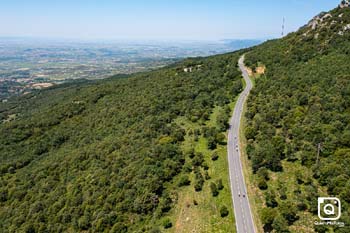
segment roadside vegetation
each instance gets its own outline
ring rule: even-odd
[[[313,30],[310,24],[280,40],[269,41],[251,50],[246,56],[246,65],[254,70],[263,63],[266,67],[265,74],[256,80],[256,85],[249,98],[247,107],[245,135],[247,139],[247,145],[246,149],[253,174],[254,184],[258,191],[254,193],[255,200],[259,207],[258,211],[265,231],[282,232],[350,232],[350,226],[350,174],[349,170],[350,164],[350,82],[349,69],[350,47],[350,31],[341,33],[350,22],[350,8],[338,8],[328,13],[322,13],[319,17],[324,18]],[[340,220],[346,224],[344,228],[337,227],[315,226],[314,221],[319,220],[317,216],[317,198],[324,196],[338,197],[342,202],[342,216]]]
[[[175,190],[178,190],[178,198],[176,206],[168,214],[174,222],[174,228],[170,229],[169,232],[224,232],[235,232],[234,214],[232,208],[232,202],[230,193],[227,158],[226,135],[227,123],[234,103],[223,107],[216,107],[207,121],[202,124],[194,123],[184,118],[179,118],[177,121],[182,128],[189,130],[190,134],[186,136],[182,148],[189,157],[188,169],[183,170],[184,176],[179,176],[181,184],[182,177],[186,176],[191,180],[191,184],[178,188],[173,185]],[[213,140],[207,135],[209,130],[217,132],[216,138],[217,142],[214,147],[209,143]],[[197,188],[198,184],[198,169],[202,175],[204,183],[200,189]],[[192,165],[197,163],[198,159],[198,155],[202,157],[199,168]],[[194,133],[204,131],[198,136]]]

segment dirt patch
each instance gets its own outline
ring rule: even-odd
[[[53,86],[53,84],[51,83],[35,83],[37,84],[33,84],[32,87],[36,89],[40,89],[47,88]]]
[[[265,66],[258,66],[257,68],[256,66],[255,73],[251,68],[247,67],[246,68],[247,71],[249,76],[253,77],[255,76],[259,76],[263,74],[265,74],[266,68]]]
[[[264,66],[260,66],[256,68],[256,73],[260,75],[263,74],[265,74],[266,67]]]
[[[246,68],[246,69],[248,73],[249,76],[253,76],[253,72],[251,68],[247,67]]]
[[[188,210],[191,206],[191,198],[187,195],[183,198],[184,199],[180,198],[177,205],[181,206],[180,213],[175,225],[176,232],[182,232],[184,228],[184,225],[188,225],[186,223],[190,221],[190,210]]]

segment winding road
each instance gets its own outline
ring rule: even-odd
[[[228,135],[228,159],[229,165],[231,193],[232,197],[235,217],[237,233],[254,233],[256,232],[250,206],[242,167],[239,136],[240,130],[240,126],[244,104],[252,88],[252,83],[250,79],[247,71],[244,65],[244,54],[239,60],[239,67],[241,71],[246,84],[244,91],[240,95],[235,106],[233,115],[230,121],[230,127]]]

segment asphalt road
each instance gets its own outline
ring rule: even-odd
[[[243,109],[244,104],[252,87],[252,83],[246,70],[244,64],[244,55],[239,60],[239,67],[242,72],[242,75],[246,83],[246,86],[244,90],[240,95],[235,106],[233,115],[230,121],[230,127],[228,137],[228,157],[230,177],[231,194],[232,196],[236,225],[237,233],[256,233],[250,206],[244,177],[242,167],[240,148],[239,136],[239,132]]]

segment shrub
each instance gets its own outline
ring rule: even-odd
[[[214,197],[218,196],[219,193],[217,187],[215,183],[211,182],[210,184],[210,188],[213,196]]]
[[[168,218],[167,218],[163,220],[163,226],[166,230],[167,229],[172,227],[172,223],[170,219]]]
[[[88,217],[84,216],[82,216],[78,221],[79,228],[82,230],[88,230],[91,225],[89,220]]]
[[[222,206],[220,209],[220,213],[221,217],[225,217],[228,216],[229,212],[227,207],[226,206]]]
[[[218,153],[216,152],[214,152],[211,157],[212,162],[213,161],[217,161],[219,157]]]
[[[195,172],[195,182],[194,187],[196,192],[197,192],[201,191],[204,183],[205,182],[203,177],[199,169],[197,167],[197,170]]]
[[[198,153],[193,157],[192,162],[193,166],[201,166],[203,164],[204,160],[203,154],[202,153]]]
[[[220,133],[218,134],[217,134],[215,139],[217,143],[219,143],[221,145],[225,145],[226,144],[225,141],[226,138],[224,134]]]
[[[276,229],[276,232],[285,233],[291,232],[288,229],[288,224],[287,220],[280,215],[278,215],[274,220],[272,226],[275,231]]]
[[[263,190],[267,190],[268,186],[265,180],[261,177],[259,177],[258,180],[258,185],[259,189]]]
[[[217,146],[216,139],[213,137],[209,137],[208,140],[208,149],[213,150],[217,148]]]
[[[209,168],[208,164],[205,162],[203,162],[202,165],[203,169],[207,171]]]
[[[211,179],[210,175],[209,175],[208,171],[206,171],[204,172],[205,180],[207,180]]]
[[[267,181],[269,180],[269,176],[268,169],[264,167],[260,168],[257,172],[257,175],[261,177]]]
[[[190,181],[188,176],[186,175],[185,175],[181,177],[179,182],[178,185],[180,187],[186,186],[190,185],[191,181]]]
[[[217,186],[218,190],[222,190],[224,187],[222,181],[222,179],[219,179],[217,182]]]

